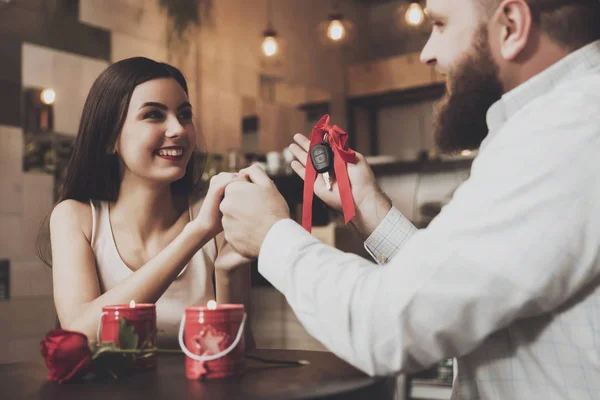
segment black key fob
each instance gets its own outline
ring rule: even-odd
[[[330,171],[333,165],[333,152],[329,144],[324,141],[313,146],[310,150],[310,158],[313,166],[317,173],[321,174]]]

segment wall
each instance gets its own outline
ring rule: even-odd
[[[43,335],[55,326],[56,317],[53,306],[51,272],[35,255],[35,244],[39,229],[52,207],[54,180],[49,174],[23,173],[23,142],[21,99],[23,89],[51,87],[56,91],[58,99],[54,112],[56,131],[74,135],[85,96],[95,76],[108,65],[109,35],[105,31],[80,24],[74,17],[69,19],[65,14],[54,14],[54,8],[61,0],[31,0],[0,5],[0,50],[2,61],[0,66],[0,257],[10,262],[10,300],[0,302],[0,363],[30,360],[39,358],[39,343]],[[71,35],[64,35],[67,29]]]
[[[22,163],[23,141],[21,129],[17,127],[0,125],[0,188],[0,258],[10,259],[11,285],[10,289],[11,301],[0,301],[0,363],[30,360],[39,357],[39,341],[46,331],[54,327],[55,315],[52,299],[51,271],[35,256],[35,241],[40,223],[46,216],[52,205],[53,178],[46,175],[22,173]]]
[[[22,46],[22,83],[24,88],[43,88],[48,87],[53,88],[56,93],[56,101],[54,107],[54,131],[75,136],[77,131],[84,103],[88,93],[96,77],[110,64],[106,61],[24,42]]]

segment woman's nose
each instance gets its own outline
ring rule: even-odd
[[[168,123],[166,134],[167,137],[177,137],[182,135],[184,131],[184,127],[183,126],[177,118],[170,118],[169,122]]]

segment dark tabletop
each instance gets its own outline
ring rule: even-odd
[[[246,372],[240,376],[208,381],[191,381],[185,378],[184,355],[159,355],[157,370],[146,372],[117,381],[88,381],[80,383],[59,384],[47,381],[47,371],[41,359],[37,362],[0,365],[0,398],[8,400],[69,400],[74,399],[101,400],[167,399],[171,400],[202,399],[218,400],[223,399],[339,399],[394,399],[395,378],[371,378],[328,352],[277,350],[257,350],[251,354],[264,358],[280,360],[308,360],[311,365],[299,366],[287,366],[248,359]]]

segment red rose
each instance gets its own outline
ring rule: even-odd
[[[73,378],[82,376],[90,370],[92,354],[88,346],[88,338],[82,333],[57,329],[49,332],[41,342],[41,353],[49,370],[48,379],[54,381],[61,383],[68,381]]]

